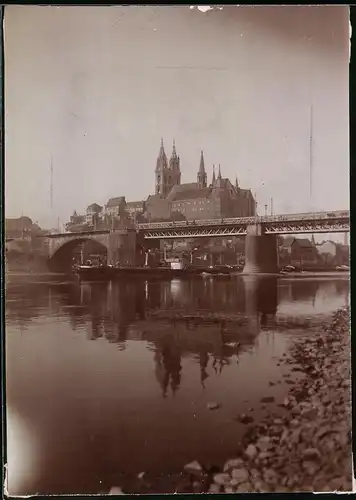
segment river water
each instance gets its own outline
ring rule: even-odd
[[[257,419],[271,408],[261,403],[262,396],[274,396],[276,405],[283,400],[288,390],[278,359],[297,335],[312,336],[337,308],[347,305],[349,294],[349,277],[337,273],[328,276],[248,278],[240,276],[164,281],[132,281],[116,283],[86,283],[56,275],[8,275],[6,286],[6,374],[8,442],[8,489],[13,495],[107,492],[111,486],[130,482],[142,471],[153,477],[178,473],[186,463],[196,459],[205,465],[219,463],[233,455],[239,439],[246,428],[235,419],[242,411]],[[211,402],[218,403],[219,409],[212,411],[206,407]]]

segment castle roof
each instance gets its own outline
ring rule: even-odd
[[[245,197],[251,196],[252,198],[252,193],[250,189],[243,189],[239,188],[239,194],[240,194]]]
[[[212,190],[210,187],[202,188],[198,187],[198,183],[188,183],[184,184],[178,185],[173,186],[167,198],[170,201],[181,201],[193,199],[206,198],[209,196]]]

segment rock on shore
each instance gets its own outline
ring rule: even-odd
[[[280,364],[295,364],[303,375],[298,381],[290,384],[283,403],[285,415],[276,417],[271,413],[261,421],[251,425],[242,442],[237,443],[238,452],[218,470],[205,468],[195,461],[187,465],[181,475],[171,486],[170,492],[191,493],[209,492],[213,493],[264,492],[291,492],[314,491],[323,492],[352,490],[351,427],[351,354],[349,308],[344,308],[335,313],[329,326],[324,328],[323,332],[310,338],[302,337],[296,339],[288,355],[279,360]],[[153,482],[146,486],[146,493],[160,493],[158,485]],[[139,488],[131,493],[140,493]],[[247,422],[246,415],[241,419]]]
[[[351,350],[349,316],[349,309],[343,309],[334,314],[330,327],[324,329],[324,333],[311,339],[301,338],[296,341],[288,357],[280,359],[281,363],[297,363],[305,376],[298,384],[292,385],[284,401],[286,412],[285,418],[275,418],[271,415],[255,426],[249,434],[248,440],[242,443],[240,458],[228,461],[224,466],[225,473],[216,475],[210,488],[210,492],[252,492],[352,491],[351,436],[351,404],[350,379],[351,375],[350,356]]]

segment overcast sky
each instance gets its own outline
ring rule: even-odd
[[[349,7],[228,7],[203,13],[188,7],[69,7],[5,6],[5,75],[6,217],[27,215],[44,226],[53,226],[57,217],[64,223],[74,210],[82,212],[93,202],[105,204],[109,197],[124,195],[128,201],[144,199],[154,191],[154,170],[162,135],[170,156],[173,137],[181,159],[182,183],[195,181],[202,148],[210,180],[212,163],[221,164],[222,174],[234,180],[237,174],[241,186],[256,192],[260,213],[272,196],[276,213],[349,208],[348,79],[349,47]],[[309,195],[310,138],[310,105],[313,109],[313,200]],[[53,159],[54,211],[50,211],[50,155]]]

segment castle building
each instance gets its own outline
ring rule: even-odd
[[[236,178],[234,186],[229,179],[222,177],[220,164],[217,177],[215,173],[215,169],[213,165],[212,182],[208,185],[203,151],[201,151],[199,166],[197,172],[197,182],[181,184],[181,171],[180,158],[176,151],[175,141],[173,144],[173,148],[170,160],[167,159],[162,138],[155,171],[155,194],[148,197],[145,206],[145,215],[149,220],[182,219],[192,220],[218,218],[253,216],[255,212],[255,201],[250,189],[241,189]]]
[[[209,185],[205,165],[204,153],[201,151],[197,174],[196,182],[188,183],[181,183],[181,164],[174,140],[171,156],[168,162],[162,138],[155,170],[155,194],[149,195],[146,201],[135,201],[127,202],[125,196],[118,196],[110,199],[103,207],[95,203],[89,205],[85,215],[79,215],[75,212],[66,226],[69,231],[82,230],[83,226],[103,225],[104,227],[113,223],[113,220],[139,221],[141,217],[150,221],[181,220],[191,220],[255,216],[255,202],[251,190],[240,188],[236,177],[235,185],[231,183],[229,179],[222,177],[220,164],[217,176],[213,165],[212,179]]]

